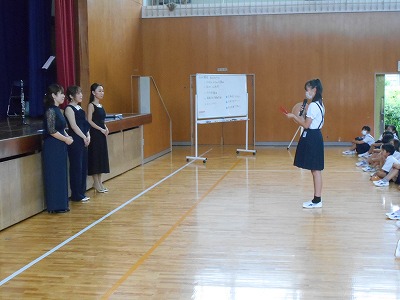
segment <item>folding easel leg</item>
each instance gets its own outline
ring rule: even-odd
[[[297,134],[299,131],[300,129],[301,131],[302,126],[299,126],[297,130],[293,136],[293,137],[289,144],[287,148],[288,151],[290,147],[294,140],[297,135]],[[300,133],[301,135],[301,132]]]

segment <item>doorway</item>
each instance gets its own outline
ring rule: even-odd
[[[394,125],[399,132],[400,128],[400,74],[396,73],[381,73],[375,75],[375,99],[374,122],[374,133],[376,140],[382,134],[386,125]]]

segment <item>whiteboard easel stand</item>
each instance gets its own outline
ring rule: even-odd
[[[299,133],[299,135],[300,137],[303,132],[304,128],[301,126],[299,126],[294,135],[287,148],[288,151],[290,147],[294,140],[297,135],[298,131]]]
[[[194,95],[193,90],[193,78],[197,78],[196,75],[190,75],[190,103],[191,117],[192,119],[194,114],[195,118],[195,122],[191,121],[191,132],[193,132],[193,125],[194,123],[195,139],[195,156],[186,156],[186,161],[193,160],[203,160],[203,164],[207,162],[207,157],[198,157],[198,139],[197,128],[198,124],[206,124],[220,122],[240,121],[245,120],[246,122],[246,149],[237,149],[236,152],[238,154],[241,152],[248,152],[256,154],[256,150],[252,150],[248,149],[248,122],[249,120],[248,115],[248,111],[245,117],[223,118],[219,118],[204,120],[199,120],[197,115],[198,109],[198,102],[196,99],[196,95]],[[241,74],[252,78],[253,96],[253,115],[254,119],[253,130],[253,138],[255,144],[255,74]],[[242,75],[240,74],[230,74],[233,75]],[[195,79],[196,85],[197,90],[197,83]],[[193,142],[193,136],[192,138],[192,144]],[[209,74],[212,75],[217,75],[215,74]],[[195,105],[192,104],[195,102]]]
[[[195,129],[194,127],[195,133],[195,156],[186,156],[186,161],[193,160],[202,160],[204,164],[205,162],[206,164],[207,158],[203,157],[199,157],[198,154],[198,139],[197,135],[198,129],[197,131],[198,121],[196,116],[195,125]],[[197,106],[197,102],[196,100],[196,104]],[[197,107],[196,110],[197,112]]]
[[[249,119],[247,116],[246,121],[246,148],[244,149],[237,149],[236,152],[238,155],[240,152],[244,152],[253,153],[254,156],[256,154],[256,150],[252,150],[248,149],[248,123]]]
[[[197,117],[196,117],[194,129],[195,133],[195,156],[186,156],[186,160],[187,162],[190,160],[203,160],[203,163],[206,163],[207,159],[208,158],[200,157],[198,156],[198,152],[197,125]],[[197,101],[195,101],[196,107],[195,109],[193,106],[193,96],[192,89],[193,91],[192,77],[195,75],[191,75],[190,78],[190,102],[191,118],[197,111]],[[193,132],[193,121],[191,121],[191,132]],[[193,139],[192,142],[193,144]]]

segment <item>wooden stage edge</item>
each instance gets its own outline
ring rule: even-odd
[[[24,125],[21,118],[9,118],[0,122],[0,161],[11,159],[18,156],[34,153],[41,151],[43,122],[42,119],[36,119],[26,118]],[[111,133],[117,132],[147,124],[152,122],[152,114],[122,114],[122,118],[107,118],[106,123]]]

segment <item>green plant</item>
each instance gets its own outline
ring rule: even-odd
[[[385,99],[384,116],[385,124],[388,125],[394,125],[399,132],[400,128],[400,92],[399,90],[391,89],[386,89],[385,92]]]

